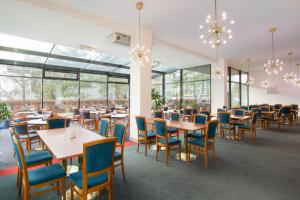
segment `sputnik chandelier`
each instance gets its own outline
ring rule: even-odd
[[[213,18],[211,15],[207,15],[205,25],[200,25],[199,28],[200,28],[202,33],[201,32],[200,38],[205,45],[206,43],[210,44],[212,48],[216,48],[217,47],[221,44],[226,44],[228,40],[232,38],[232,31],[229,27],[235,23],[234,19],[229,22],[227,20],[227,15],[224,11],[221,16],[221,17],[218,16],[217,9],[217,1],[215,0],[215,5],[214,3],[215,9],[215,13]]]
[[[267,61],[268,62],[264,64],[264,68],[267,74],[271,75],[271,73],[278,74],[279,71],[282,71],[283,67],[283,62],[278,59],[275,59],[274,46],[274,33],[275,33],[277,29],[275,28],[270,28],[269,31],[271,32],[272,36],[272,58]]]
[[[271,83],[267,80],[265,80],[261,82],[261,86],[266,89],[270,87],[271,87]]]
[[[289,72],[284,75],[284,80],[286,83],[293,84],[297,77],[297,75],[296,74],[292,72],[292,66],[291,61],[292,63],[291,59],[292,60],[291,58],[293,53],[291,51],[289,54],[288,52],[289,62]]]
[[[247,66],[248,74],[248,78],[246,84],[249,85],[253,85],[254,83],[254,78],[252,76],[251,77],[249,73],[250,59],[245,60],[247,61]]]
[[[141,44],[141,10],[142,10],[144,6],[143,2],[137,2],[136,4],[136,8],[138,11],[138,43],[134,48],[130,50],[129,55],[130,53],[130,60],[133,65],[138,65],[143,66],[150,61],[148,54],[150,53],[150,50],[146,49],[146,47],[142,45]]]
[[[297,76],[293,83],[294,85],[295,86],[300,87],[300,77],[298,76],[300,76],[299,72],[300,64],[296,64],[297,68]]]

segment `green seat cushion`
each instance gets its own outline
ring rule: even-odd
[[[173,133],[178,132],[178,129],[170,127],[169,129],[168,127],[168,133]]]
[[[95,186],[100,185],[108,181],[108,173],[104,173],[88,178],[88,188],[91,188]],[[78,171],[78,172],[70,174],[70,177],[72,181],[73,181],[76,186],[82,189],[83,188],[82,181],[83,177],[82,175],[82,171]]]
[[[169,140],[167,141],[169,145],[181,143],[181,140],[174,138],[171,137],[167,139]],[[166,139],[160,139],[159,142],[163,144],[166,144]]]
[[[220,126],[222,129],[233,129],[235,127],[232,125],[224,125]]]
[[[200,132],[189,132],[187,135],[187,137],[198,138],[202,138],[205,136]]]
[[[156,137],[156,133],[151,131],[150,130],[147,134],[147,138]],[[145,137],[145,135],[146,134],[142,133],[138,135],[141,137]]]
[[[34,151],[29,154],[26,154],[25,157],[26,162],[27,166],[33,165],[44,162],[50,161],[54,158],[53,157],[48,151]]]
[[[66,175],[65,171],[63,169],[60,164],[54,164],[52,165],[40,168],[33,170],[29,170],[28,173],[29,185],[31,185],[31,186],[46,182],[51,181],[56,179],[65,177]]]
[[[204,140],[202,139],[194,139],[196,140],[192,140],[188,141],[189,144],[198,146],[203,147],[204,147]],[[210,141],[208,141],[209,146],[211,144],[213,143]]]

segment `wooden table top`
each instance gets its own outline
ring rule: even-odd
[[[129,114],[111,114],[111,117],[114,118],[124,118],[129,117]]]
[[[230,119],[237,120],[247,120],[251,118],[251,116],[242,116],[234,115],[230,115]]]
[[[192,122],[184,121],[182,121],[166,120],[166,123],[167,127],[177,128],[178,129],[188,131],[193,131],[203,129],[207,127],[205,124],[196,124]],[[154,122],[154,120],[152,119],[148,119],[147,118],[146,123],[153,124]]]
[[[83,144],[87,142],[96,141],[94,140],[104,139],[104,137],[89,130],[81,127],[74,127],[70,128],[53,129],[47,130],[38,130],[37,132],[41,139],[57,159],[66,159],[71,157],[76,156],[82,155],[83,151]],[[74,132],[75,136],[75,138],[71,139],[70,136],[72,131]]]
[[[32,125],[46,125],[47,123],[47,121],[46,120],[42,120],[41,118],[37,119],[29,120],[28,119],[27,124]]]
[[[261,114],[266,114],[267,115],[274,114],[276,112],[274,111],[262,111]]]

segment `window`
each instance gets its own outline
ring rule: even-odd
[[[228,103],[229,105],[228,106],[229,108],[233,108],[243,106],[247,106],[248,104],[248,85],[246,84],[248,77],[248,73],[244,72],[240,70],[234,69],[230,67],[228,67]]]
[[[109,107],[129,107],[129,84],[123,84],[113,83],[109,83],[108,86],[108,103]]]
[[[68,79],[72,79],[76,80],[77,78],[77,74],[73,73],[58,72],[56,71],[45,71],[45,77],[50,78],[55,78]]]
[[[107,84],[105,83],[93,82],[89,82],[81,81],[80,84],[80,106],[84,108],[85,107],[92,107],[100,109],[101,108],[105,107],[107,103],[106,96]]]
[[[169,74],[166,74],[165,77],[165,97],[167,106],[172,108],[179,109],[180,107],[180,101],[181,97],[180,92],[180,70],[177,71]]]
[[[152,76],[152,88],[156,89],[159,93],[162,97],[163,95],[163,76],[164,75],[160,74],[153,73]]]

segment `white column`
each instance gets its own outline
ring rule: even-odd
[[[228,98],[227,97],[227,65],[225,61],[226,60],[220,60],[219,63],[218,67],[222,67],[224,71],[224,77],[223,77],[220,79],[213,79],[212,77],[211,84],[211,100],[212,108],[211,112],[213,113],[217,113],[217,109],[227,105]],[[211,67],[212,72],[213,74],[213,70],[216,66],[216,63],[213,63]]]
[[[145,45],[144,46],[151,51],[148,55],[151,62],[146,63],[142,66],[138,65],[131,65],[130,68],[130,139],[137,141],[137,129],[136,125],[135,116],[139,115],[143,115],[147,118],[151,118],[151,76],[152,74],[151,69],[152,57],[151,53],[152,41],[152,30],[145,28],[141,28],[141,45]],[[138,35],[136,32],[135,36],[136,36],[134,41],[137,41]],[[132,47],[135,46],[136,42],[132,42]]]

